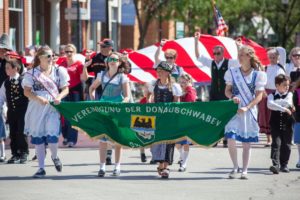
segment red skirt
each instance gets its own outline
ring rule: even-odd
[[[271,134],[270,131],[270,125],[269,123],[271,115],[271,111],[267,106],[267,101],[268,97],[263,97],[261,101],[258,105],[258,118],[260,130],[260,133],[264,133],[268,135]],[[269,95],[271,93],[275,92],[275,90],[265,89],[266,93]]]

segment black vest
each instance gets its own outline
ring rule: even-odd
[[[297,81],[297,80],[300,76],[300,71],[297,70],[295,71],[290,72],[290,76],[291,80],[292,83],[296,81]]]
[[[6,61],[5,59],[1,59],[0,57],[0,85],[1,87],[3,83],[8,77],[5,70]]]
[[[158,80],[155,85],[154,90],[154,101],[155,103],[160,102],[173,102],[174,97],[172,91],[169,90],[169,88],[160,89],[158,86],[158,84],[159,80]]]
[[[292,128],[293,120],[294,122],[292,115],[287,114],[289,113],[277,111],[271,110],[271,112],[270,125],[272,129],[277,130],[284,131],[289,130]],[[274,93],[273,92],[274,100],[282,98],[283,99],[285,99],[287,95],[283,95],[280,97]]]
[[[224,60],[219,70],[217,66],[217,65],[214,60],[212,63],[211,70],[211,84],[210,95],[210,99],[211,101],[218,100],[225,100],[229,99],[225,96],[225,88],[226,86],[224,78],[225,73],[228,69],[228,64],[229,60],[228,59],[224,59]]]
[[[21,84],[22,80],[22,79],[20,76],[17,80],[11,81],[8,77],[4,83],[5,84],[6,96],[7,102],[8,112],[26,112],[28,101],[27,97],[24,96],[24,91]]]

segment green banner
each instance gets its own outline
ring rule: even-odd
[[[236,114],[237,109],[237,105],[230,101],[201,102],[189,103],[165,103],[147,104],[125,103],[116,103],[91,101],[89,102],[63,102],[59,105],[53,105],[64,117],[70,121],[72,125],[81,129],[87,133],[92,138],[99,138],[105,136],[122,145],[133,148],[137,148],[146,146],[163,141],[170,142],[177,141],[186,137],[195,143],[205,146],[211,146],[222,138],[224,134],[223,130],[228,121]]]

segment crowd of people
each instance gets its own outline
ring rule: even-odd
[[[49,46],[31,47],[26,48],[25,55],[20,55],[13,51],[9,44],[8,35],[4,33],[0,39],[0,100],[1,112],[5,118],[0,117],[0,162],[5,162],[9,164],[26,163],[29,155],[27,136],[30,136],[30,141],[35,147],[35,152],[39,168],[33,177],[40,178],[46,175],[44,163],[48,147],[56,170],[61,173],[63,165],[58,155],[58,144],[60,135],[63,135],[63,145],[73,147],[77,144],[78,131],[72,128],[70,122],[62,117],[49,103],[60,104],[63,100],[72,102],[89,100],[93,101],[154,103],[161,102],[196,102],[197,96],[192,77],[176,64],[177,51],[173,49],[167,49],[163,52],[165,60],[158,59],[167,40],[162,40],[155,54],[155,69],[157,73],[157,79],[152,82],[143,85],[143,98],[135,100],[132,94],[130,80],[127,75],[132,70],[126,54],[114,51],[114,42],[110,39],[105,39],[99,42],[101,49],[98,53],[88,49],[81,52],[83,56],[78,56],[77,49],[73,44],[69,44],[60,46],[60,51],[57,55]],[[295,167],[300,168],[300,47],[296,47],[291,50],[289,57],[290,63],[286,63],[286,53],[284,48],[280,47],[268,48],[269,66],[263,66],[260,62],[252,47],[243,45],[237,40],[238,60],[224,58],[224,46],[217,46],[213,47],[213,59],[204,57],[199,50],[198,43],[201,35],[198,31],[195,35],[195,54],[199,62],[211,69],[210,101],[231,100],[238,105],[238,111],[225,127],[223,145],[228,148],[233,168],[227,177],[232,178],[248,179],[248,168],[251,155],[251,144],[259,142],[259,134],[263,133],[267,135],[266,147],[271,146],[271,162],[270,171],[275,174],[282,172],[289,173],[288,163],[291,152],[291,146],[293,142],[297,145],[299,160]],[[157,172],[161,178],[168,178],[170,174],[168,166],[172,165],[175,148],[179,151],[179,172],[186,172],[189,152],[189,147],[192,143],[187,139],[176,143],[163,143],[152,145],[151,150],[152,158],[150,164],[158,163]],[[111,157],[113,147],[115,152],[115,159],[113,176],[121,176],[121,166],[122,146],[105,137],[99,141],[99,152],[100,168],[98,172],[99,178],[106,175],[106,165],[112,164]],[[6,160],[4,140],[8,137],[5,128],[5,122],[9,127],[11,158]],[[237,146],[236,141],[242,142],[242,167],[238,166]],[[141,149],[141,162],[147,162],[145,151]],[[32,57],[32,62],[23,61],[24,56]]]

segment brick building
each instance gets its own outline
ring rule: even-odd
[[[4,32],[9,34],[11,44],[15,50],[19,51],[23,50],[27,45],[37,44],[41,45],[46,44],[50,45],[57,52],[60,44],[74,43],[77,47],[98,49],[97,42],[108,35],[116,41],[115,49],[128,48],[137,49],[139,35],[137,22],[133,25],[121,25],[121,14],[122,0],[106,0],[108,4],[109,30],[106,30],[106,23],[98,21],[91,20],[91,6],[93,2],[99,3],[100,1],[104,2],[105,0],[0,0],[0,35]],[[159,25],[158,20],[154,20],[150,26],[145,39],[145,47],[159,41]],[[167,38],[174,39],[175,33],[174,22],[170,21],[162,23],[162,34],[163,38]],[[79,21],[75,12],[79,1],[81,17]],[[97,13],[105,12],[105,7],[97,7]],[[78,34],[80,36],[78,41]]]

